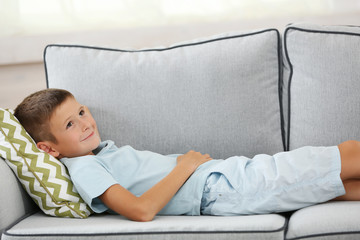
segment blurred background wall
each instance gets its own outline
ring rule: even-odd
[[[43,63],[43,51],[46,45],[55,43],[89,45],[126,49],[134,49],[164,46],[187,40],[233,31],[244,31],[268,28],[278,28],[281,32],[288,23],[307,22],[328,25],[353,25],[360,26],[360,0],[10,0],[0,0],[0,108],[14,108],[28,94],[46,87]]]

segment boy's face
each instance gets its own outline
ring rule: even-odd
[[[49,142],[51,149],[50,154],[58,158],[67,157],[77,157],[92,154],[92,151],[98,147],[100,143],[100,138],[96,123],[87,107],[79,104],[74,97],[69,97],[59,106],[55,110],[50,119],[50,130],[56,139],[58,143]]]

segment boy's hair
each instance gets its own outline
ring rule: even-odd
[[[50,141],[54,143],[58,143],[56,139],[50,130],[50,124],[49,126],[50,119],[56,108],[65,101],[68,97],[74,97],[71,93],[65,90],[61,89],[46,89],[34,93],[25,98],[16,108],[14,114],[15,116],[35,141],[35,142],[44,141]]]

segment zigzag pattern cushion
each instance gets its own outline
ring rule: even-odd
[[[5,110],[0,108],[0,155],[6,162],[16,175],[25,189],[32,198],[45,214],[53,216],[79,218],[87,218],[92,212],[91,210],[76,191],[69,177],[67,170],[62,163],[52,156],[40,150],[36,147],[35,143],[15,117],[10,110]]]

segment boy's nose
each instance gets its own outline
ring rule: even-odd
[[[82,120],[81,121],[81,127],[82,131],[86,131],[90,126],[91,125],[88,121]]]

